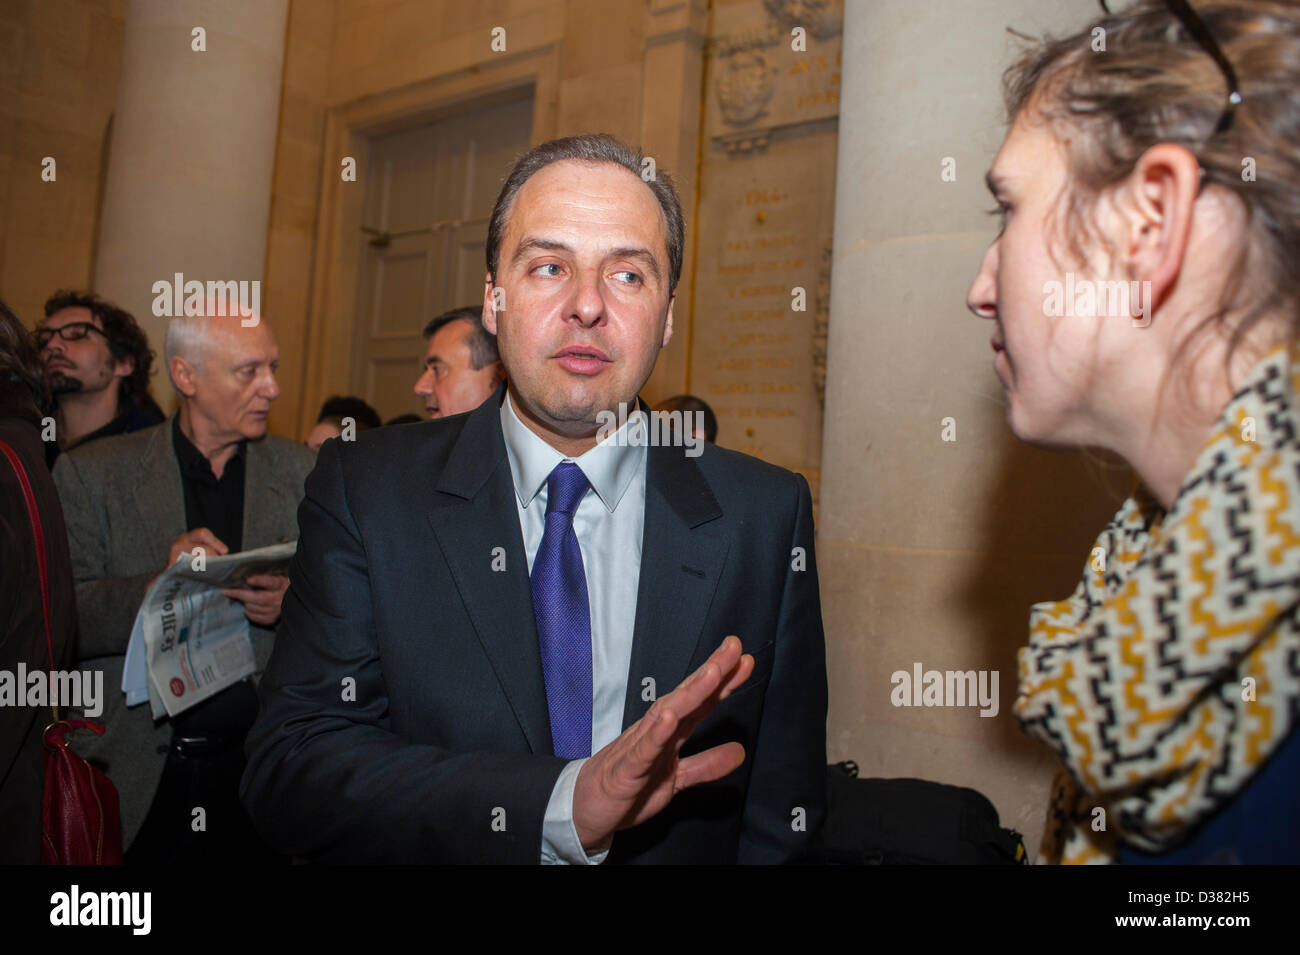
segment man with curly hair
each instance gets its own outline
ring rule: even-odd
[[[54,397],[55,440],[46,440],[46,458],[50,469],[61,452],[99,438],[132,432],[162,422],[164,415],[147,390],[154,356],[145,333],[131,314],[93,294],[58,291],[44,305],[45,321],[36,331],[46,378]]]

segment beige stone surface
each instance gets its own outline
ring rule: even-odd
[[[224,5],[198,0],[179,0],[163,5],[133,0],[128,7],[113,132],[95,266],[96,290],[134,314],[161,357],[167,318],[153,313],[154,283],[182,274],[187,281],[263,282],[288,1],[270,0],[254,5]],[[154,381],[155,396],[166,410],[173,405],[173,396],[160,359]],[[193,49],[192,31],[201,26],[206,33],[204,50]]]
[[[286,33],[282,90],[275,154],[265,266],[266,274],[265,302],[268,315],[274,316],[277,339],[281,349],[281,365],[277,375],[282,394],[273,412],[272,429],[279,433],[298,437],[299,421],[304,414],[304,385],[309,287],[322,172],[326,111],[326,96],[336,5],[333,1],[299,2],[290,3]]]
[[[659,168],[671,171],[686,217],[686,241],[681,278],[674,303],[674,340],[659,355],[653,373],[642,394],[651,402],[688,391],[690,346],[693,325],[695,260],[701,242],[697,215],[699,154],[701,146],[701,92],[704,87],[705,49],[710,19],[709,0],[651,0],[645,31],[639,143],[648,155],[655,157]]]
[[[87,3],[70,0],[13,0],[0,5],[0,292],[21,319],[33,326],[41,319],[43,301],[59,287],[85,287],[91,282],[106,134],[115,101],[127,0]],[[56,160],[57,179],[51,183],[41,180],[42,160],[48,155]]]
[[[821,358],[814,343],[826,317],[835,182],[829,173],[835,164],[840,65],[839,9],[830,4],[823,30],[808,22],[801,50],[791,41],[793,23],[759,0],[713,5],[707,50],[690,345],[687,390],[707,400],[719,416],[719,443],[805,474],[818,500],[822,427],[818,375]]]

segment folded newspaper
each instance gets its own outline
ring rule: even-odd
[[[149,701],[154,719],[175,716],[254,672],[255,664],[249,626],[243,604],[223,595],[222,589],[245,587],[248,577],[261,574],[284,574],[296,549],[296,541],[221,556],[197,558],[186,553],[153,582],[136,617],[124,665],[122,685],[128,707]]]

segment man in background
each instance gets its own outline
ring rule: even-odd
[[[687,431],[695,439],[716,443],[718,429],[717,418],[712,408],[702,399],[690,394],[683,394],[668,398],[658,404],[654,410],[670,415],[674,412],[679,412],[682,421],[688,424]]]
[[[495,335],[484,329],[480,306],[454,308],[434,318],[426,325],[423,334],[427,341],[424,369],[412,390],[424,399],[426,413],[432,418],[445,417],[473,410],[491,395],[506,376],[498,353]]]
[[[98,438],[133,432],[162,422],[164,415],[148,392],[154,352],[149,348],[148,338],[130,313],[92,294],[59,291],[44,304],[45,322],[35,331],[47,381],[54,397],[55,440],[46,442],[46,459],[50,469],[61,452]]]
[[[147,705],[126,709],[120,690],[124,658],[136,614],[152,581],[176,560],[200,547],[210,555],[233,553],[297,539],[296,510],[315,456],[302,444],[267,434],[267,417],[279,390],[275,375],[280,353],[265,320],[246,327],[239,315],[169,319],[164,355],[179,411],[163,424],[120,438],[79,447],[59,459],[53,473],[65,511],[75,580],[82,667],[105,670],[104,738],[87,740],[81,755],[101,763],[119,790],[126,862],[257,862],[273,858],[254,833],[237,799],[244,738],[256,715],[257,698],[249,680],[241,681],[155,727]],[[287,582],[284,576],[253,575],[244,588],[222,591],[245,607],[258,675],[267,661]],[[194,808],[205,810],[206,830],[192,829]]]
[[[343,435],[350,424],[353,436],[357,432],[379,427],[383,424],[379,415],[369,404],[359,397],[334,395],[326,399],[320,410],[317,423],[309,434],[305,443],[310,450],[317,451],[326,440]]]

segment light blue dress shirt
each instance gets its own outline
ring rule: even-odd
[[[577,458],[569,458],[552,447],[519,419],[507,394],[499,413],[516,495],[516,503],[530,573],[544,533],[548,477],[557,464],[571,460],[579,466],[591,485],[574,515],[574,528],[581,551],[589,599],[593,665],[592,754],[621,734],[633,639],[644,525],[647,457],[645,414],[634,411],[619,430]],[[545,813],[541,853],[543,863],[600,863],[608,850],[587,856],[573,823],[573,798],[577,775],[585,760],[569,761],[556,782]]]

